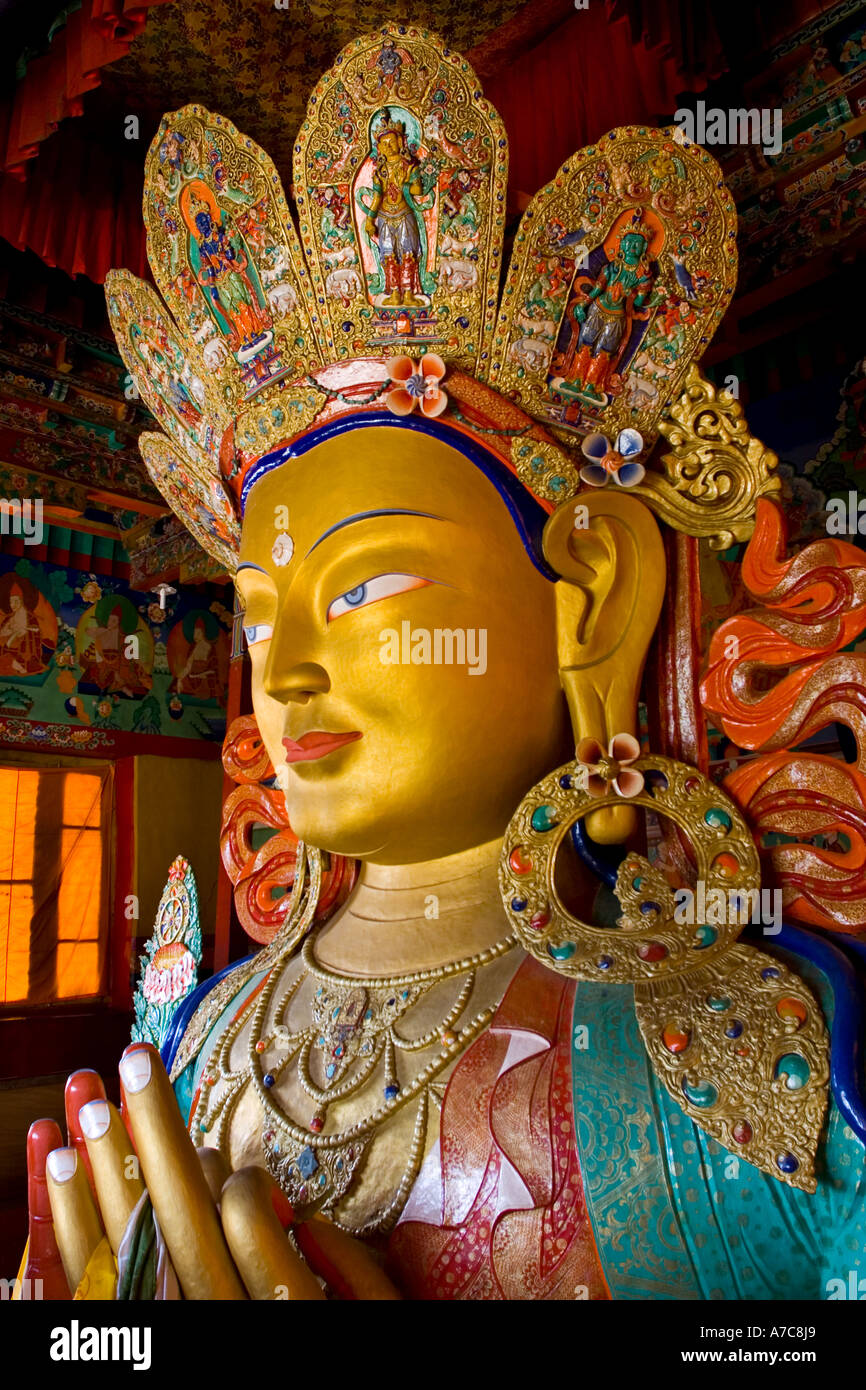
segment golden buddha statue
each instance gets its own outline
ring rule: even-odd
[[[99,1094],[82,1109],[79,1148],[44,1130],[31,1138],[34,1173],[47,1162],[49,1205],[67,1286],[145,1297],[301,1298],[322,1296],[439,1298],[820,1297],[834,1260],[860,1261],[843,1239],[861,1220],[862,1137],[851,1099],[828,1100],[827,984],[812,958],[742,943],[743,902],[760,884],[757,849],[739,806],[686,759],[687,733],[670,734],[664,755],[641,748],[637,709],[647,655],[661,619],[676,630],[690,599],[668,585],[679,533],[729,546],[774,512],[774,461],[747,432],[737,406],[702,380],[693,360],[724,312],[736,275],[732,203],[714,162],[700,147],[677,144],[664,195],[621,171],[660,161],[674,139],[666,132],[624,129],[570,160],[525,213],[497,312],[506,137],[467,64],[411,26],[398,40],[413,57],[400,93],[419,131],[436,87],[441,188],[453,178],[457,138],[481,156],[472,170],[481,224],[476,282],[439,288],[392,344],[375,336],[369,282],[349,309],[328,288],[312,156],[334,140],[336,87],[362,132],[377,110],[364,79],[396,29],[355,41],[317,87],[296,149],[297,239],[271,162],[229,124],[194,106],[165,118],[148,160],[145,206],[153,271],[175,324],[148,287],[119,271],[106,288],[121,351],[164,430],[141,444],[149,472],[208,550],[235,573],[251,664],[256,743],[247,777],[290,848],[285,897],[247,917],[260,952],[198,988],[161,1053],[135,1045],[120,1063],[125,1102],[146,1191],[116,1181],[131,1149],[118,1116]],[[623,345],[603,403],[563,401],[550,362],[567,347],[569,285],[585,262],[561,229],[581,227],[596,276],[645,202],[654,217],[653,276],[669,307],[685,271],[703,285],[677,359],[666,363],[666,394],[635,391],[649,315]],[[173,135],[203,153],[188,177],[207,181],[211,148],[239,188],[214,190],[274,314],[257,363],[232,350],[205,295],[191,305],[179,288],[182,247],[156,203],[158,149]],[[204,384],[209,424],[192,432],[134,357],[135,322],[148,311]],[[226,814],[226,852],[240,889],[259,868],[243,845],[253,815],[242,793]],[[683,926],[674,913],[674,888],[724,893],[732,912]],[[551,326],[526,308],[556,230],[558,283],[550,288]],[[148,1283],[129,1274],[152,1207],[160,1255]],[[772,1228],[734,1259],[748,1212]],[[649,847],[638,810],[654,813],[665,855]],[[702,206],[699,233],[677,208]],[[41,1226],[43,1275],[54,1256]],[[661,435],[673,451],[653,459]]]

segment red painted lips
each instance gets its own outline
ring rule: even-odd
[[[310,731],[297,740],[286,737],[281,740],[286,751],[286,763],[316,760],[323,757],[348,743],[358,740],[363,736],[359,730],[346,733],[333,733],[322,731]]]

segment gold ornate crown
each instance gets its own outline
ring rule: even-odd
[[[141,449],[152,481],[206,550],[230,571],[235,569],[242,505],[257,478],[358,414],[416,426],[419,403],[431,429],[455,430],[479,438],[549,511],[586,486],[629,484],[669,524],[723,546],[749,535],[757,497],[776,490],[775,457],[749,436],[737,403],[702,378],[695,364],[726,310],[736,279],[735,211],[714,158],[673,130],[624,127],[575,155],[533,199],[520,222],[500,301],[498,294],[505,218],[507,139],[469,64],[426,30],[390,25],[347,46],[313,91],[294,151],[295,226],[277,173],[268,156],[224,118],[193,104],[164,117],[146,160],[144,205],[149,263],[162,297],[126,271],[111,272],[106,287],[110,316],[125,363],[164,432],[142,435]],[[384,173],[377,142],[385,131],[401,135]],[[622,250],[627,232],[638,232],[646,246],[636,257]],[[659,435],[671,446],[657,458]]]

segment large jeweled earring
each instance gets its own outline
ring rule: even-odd
[[[746,922],[760,919],[760,862],[749,828],[734,802],[697,769],[663,756],[641,755],[631,735],[617,735],[606,751],[583,740],[577,758],[540,781],[521,802],[506,831],[498,878],[505,911],[523,947],[540,963],[578,981],[632,983],[638,1022],[654,1071],[674,1101],[708,1134],[751,1163],[780,1180],[809,1191],[815,1190],[814,1157],[828,1101],[829,1045],[820,1006],[802,980],[781,961],[737,940]],[[581,821],[618,795],[670,821],[689,842],[694,863],[694,887],[669,868],[629,850],[617,868],[606,871],[599,855],[596,862],[622,909],[614,924],[597,926],[573,916],[562,902],[553,875],[558,851],[568,836],[577,847],[588,845]]]

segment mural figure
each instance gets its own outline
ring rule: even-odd
[[[40,604],[50,611],[47,603],[28,580],[14,575],[6,575],[0,582],[0,677],[26,676],[37,674],[45,670],[56,642],[56,618],[54,622],[54,640],[49,643],[37,610]]]
[[[170,690],[180,696],[192,697],[199,700],[225,702],[227,674],[226,648],[226,635],[213,615],[204,611],[193,610],[185,615],[182,621],[173,628],[167,643],[168,660],[173,673]]]
[[[152,677],[139,653],[143,640],[150,644],[149,634],[128,599],[120,595],[108,593],[81,619],[78,629],[79,660],[83,672],[78,687],[85,692],[119,694],[131,699],[147,693],[152,685]]]

